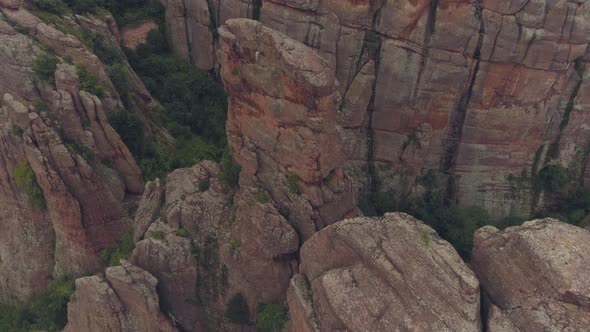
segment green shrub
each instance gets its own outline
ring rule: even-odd
[[[41,99],[38,98],[33,101],[33,105],[36,111],[39,112],[46,112],[48,109],[48,107],[46,103]]]
[[[231,188],[236,188],[239,183],[239,177],[241,170],[240,165],[235,162],[227,149],[222,156],[221,164],[222,172],[220,178],[223,184]]]
[[[542,169],[539,173],[539,177],[545,190],[552,192],[557,192],[563,189],[567,184],[568,180],[568,176],[566,170],[562,166],[558,165],[548,165]]]
[[[262,191],[259,191],[255,193],[254,196],[257,202],[264,204],[265,204],[269,203],[269,199],[266,194]]]
[[[123,235],[121,240],[115,245],[111,247],[104,249],[100,252],[100,255],[103,259],[110,266],[115,266],[120,264],[120,259],[127,259],[135,247],[133,236],[133,230],[127,230]]]
[[[14,170],[14,174],[15,181],[18,187],[25,191],[31,205],[37,208],[42,209],[46,209],[46,201],[43,192],[38,184],[33,171],[31,167],[27,163],[23,163],[16,166]]]
[[[398,202],[394,191],[386,191],[382,192],[375,192],[363,195],[360,199],[359,203],[359,207],[365,216],[381,216],[388,212],[393,212],[399,210]]]
[[[121,55],[116,47],[110,44],[110,43],[102,34],[95,32],[87,30],[83,30],[81,34],[81,40],[88,49],[93,53],[104,63],[108,65],[112,65],[116,63],[121,63],[122,59]]]
[[[50,83],[55,87],[55,75],[56,67],[59,61],[55,56],[48,54],[41,54],[35,58],[33,65],[33,72],[37,78]]]
[[[49,282],[47,289],[32,298],[19,306],[0,305],[0,331],[36,331],[40,330],[49,331],[59,331],[63,329],[67,322],[67,305],[74,290],[74,279],[68,275]]]
[[[139,159],[144,153],[145,138],[144,133],[144,126],[138,116],[126,110],[121,110],[111,114],[108,119],[110,124],[117,132],[125,144],[136,158]]]
[[[105,8],[112,12],[119,26],[132,25],[140,23],[149,19],[153,19],[159,23],[163,23],[165,10],[159,1],[141,0],[106,0],[104,3]]]
[[[239,251],[241,245],[239,241],[235,239],[231,239],[229,242],[230,246],[231,249],[234,253]]]
[[[150,233],[150,237],[157,240],[164,240],[165,238],[165,234],[161,231],[151,231]]]
[[[198,184],[198,188],[200,192],[203,192],[209,189],[210,185],[209,181],[207,180],[200,180]]]
[[[12,131],[13,135],[20,138],[23,135],[24,131],[20,127],[13,125],[12,127]]]
[[[98,8],[99,8],[98,3],[96,0],[64,0],[67,4],[75,13],[80,14],[90,13],[92,14],[97,12]]]
[[[249,321],[249,311],[248,306],[242,294],[236,293],[230,300],[227,305],[226,318],[231,322],[237,324],[246,325]]]
[[[116,90],[120,96],[123,103],[127,106],[129,106],[129,101],[131,90],[131,85],[128,71],[124,64],[114,64],[109,67],[109,76]]]
[[[65,3],[63,1],[59,0],[33,0],[32,3],[38,8],[42,10],[56,14],[62,14],[66,11],[67,7]]]
[[[454,246],[462,257],[466,258],[470,257],[473,244],[473,237],[476,230],[483,226],[491,224],[491,221],[488,214],[484,209],[477,207],[468,207],[466,208],[456,208],[450,209],[448,214],[446,214],[447,224],[443,226],[443,237]]]
[[[296,194],[300,194],[299,183],[299,177],[296,175],[292,173],[291,173],[287,175],[287,179],[288,189],[290,193]]]
[[[176,141],[176,145],[169,158],[170,160],[170,168],[173,169],[190,167],[199,162],[205,160],[218,160],[218,149],[214,146],[205,142],[204,140],[197,136],[194,136],[189,139],[181,139]]]
[[[64,139],[64,144],[70,153],[79,155],[84,159],[87,161],[90,161],[94,159],[94,151],[82,145],[75,141]]]
[[[88,92],[98,97],[102,97],[105,91],[104,87],[99,81],[96,75],[89,72],[81,65],[76,66],[78,76],[80,83],[80,89]]]
[[[280,332],[288,319],[288,312],[286,306],[278,304],[259,304],[257,308],[256,323],[256,327],[257,331],[264,332]]]
[[[190,237],[190,233],[185,229],[183,228],[179,228],[179,229],[175,231],[175,235],[182,237],[188,238]]]

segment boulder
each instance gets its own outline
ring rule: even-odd
[[[108,268],[106,272],[106,277],[100,276],[85,277],[76,280],[76,290],[71,300],[68,304],[68,323],[64,330],[65,332],[88,331],[127,331],[168,332],[179,331],[174,325],[160,310],[156,289],[157,281],[151,274],[123,260],[122,265]]]
[[[442,239],[429,227],[409,215],[398,213],[390,213],[380,218],[357,218],[340,221],[318,232],[301,247],[301,275],[293,278],[288,294],[291,317],[295,331],[329,331],[336,330],[359,331],[395,331],[399,330],[442,331],[481,331],[479,282],[451,245]]]
[[[558,331],[563,330],[574,331],[583,330],[590,320],[590,280],[585,277],[590,271],[590,232],[572,225],[566,224],[553,219],[539,219],[501,231],[489,225],[476,231],[472,260],[473,267],[491,303],[488,321],[489,331],[504,331],[503,326],[510,326],[512,330],[525,331],[537,331],[541,328],[548,331]]]

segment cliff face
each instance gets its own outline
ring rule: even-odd
[[[139,194],[143,191],[143,181],[138,167],[130,152],[107,120],[107,114],[119,108],[122,104],[107,74],[106,66],[77,39],[45,23],[19,5],[10,6],[2,2],[0,6],[0,90],[2,94],[0,113],[0,151],[2,179],[0,183],[1,211],[0,224],[5,231],[0,246],[0,301],[9,303],[25,299],[45,287],[50,277],[70,273],[76,275],[99,271],[105,266],[98,251],[115,244],[129,225],[130,220],[123,202],[128,195]],[[71,29],[92,28],[96,31],[105,31],[108,37],[115,39],[106,22],[95,19],[69,17]],[[82,89],[80,73],[73,64],[77,65],[95,78],[105,88],[100,98]],[[40,58],[53,63],[44,79],[40,78]],[[152,99],[135,76],[134,89],[139,95],[147,96],[146,101]]]
[[[421,191],[415,181],[430,169],[448,176],[447,190],[461,205],[481,205],[498,217],[510,214],[525,215],[541,203],[528,180],[547,164],[559,164],[571,170],[571,181],[581,184],[588,177],[586,170],[588,131],[588,119],[581,110],[587,103],[584,90],[590,12],[585,2],[556,1],[301,1],[279,0],[247,1],[235,0],[215,1],[191,0],[186,5],[200,11],[186,10],[187,16],[168,14],[168,25],[184,25],[186,29],[172,29],[172,38],[178,52],[190,41],[192,63],[204,69],[212,69],[216,62],[211,60],[211,37],[196,39],[188,37],[185,32],[212,24],[222,25],[228,18],[243,17],[253,18],[317,50],[339,82],[338,90],[342,96],[337,117],[345,136],[346,168],[355,181],[367,189],[385,191],[393,189],[402,197]],[[181,13],[181,2],[167,7],[169,12]],[[524,181],[509,180],[525,174]]]

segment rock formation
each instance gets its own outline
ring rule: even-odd
[[[301,274],[292,279],[288,294],[290,311],[294,331],[394,331],[398,330],[445,331],[480,331],[480,316],[479,283],[472,271],[466,266],[451,245],[442,239],[429,227],[406,214],[387,214],[382,218],[358,218],[341,221],[320,231],[305,243],[301,249]]]
[[[122,205],[129,195],[140,194],[144,187],[140,171],[132,155],[108,121],[107,114],[118,109],[122,103],[108,76],[106,66],[76,38],[57,29],[55,24],[49,25],[15,2],[15,6],[1,2],[0,7],[0,135],[0,163],[2,167],[0,185],[0,224],[5,231],[0,246],[0,301],[12,303],[26,299],[45,288],[50,277],[68,273],[79,275],[102,270],[105,266],[98,252],[117,243],[130,221],[127,209]],[[59,19],[67,21],[71,29],[89,29],[105,34],[107,40],[117,45],[117,30],[106,20],[65,15]],[[74,64],[94,76],[105,89],[101,96],[96,96],[83,89]],[[134,108],[140,103],[146,107],[154,101],[127,64],[122,63],[129,68],[132,89],[137,99],[133,102]],[[33,70],[37,59],[52,56],[57,63],[54,72],[42,78]]]
[[[157,282],[156,278],[147,272],[133,265],[126,261],[122,261],[122,265],[108,268],[105,277],[99,276],[84,277],[76,280],[76,291],[68,305],[68,326],[63,330],[67,332],[88,331],[130,331],[170,332],[178,331],[174,325],[160,310],[156,288]]]
[[[366,190],[394,190],[403,197],[415,191],[416,179],[430,170],[450,175],[448,181],[449,193],[462,205],[482,205],[498,218],[511,214],[529,216],[531,210],[543,204],[531,180],[547,163],[559,164],[575,171],[570,174],[572,181],[580,185],[590,177],[586,147],[589,137],[586,112],[571,112],[586,108],[586,73],[587,47],[590,36],[590,5],[584,2],[518,1],[352,1],[237,0],[211,1],[210,14],[205,16],[204,0],[187,1],[187,6],[203,8],[198,15],[189,10],[176,11],[175,21],[186,25],[186,29],[172,30],[172,40],[187,40],[182,33],[210,25],[210,17],[220,28],[228,19],[241,17],[257,19],[265,25],[313,48],[325,59],[330,72],[340,83],[338,90],[342,96],[337,119],[345,129],[347,139],[346,170]],[[201,41],[193,57],[200,52],[212,53]],[[193,62],[202,68],[211,69],[211,61],[203,66]]]
[[[336,120],[337,105],[340,99],[337,82],[325,61],[310,48],[254,21],[245,19],[230,20],[219,29],[221,76],[229,96],[227,131],[232,154],[242,168],[239,191],[234,198],[236,205],[236,222],[231,231],[232,245],[221,251],[230,272],[229,287],[243,294],[252,309],[259,303],[274,303],[283,299],[290,278],[294,273],[295,256],[300,243],[322,228],[343,218],[356,215],[356,200],[351,181],[340,166],[344,163],[343,138]]]
[[[220,247],[228,243],[227,232],[230,222],[230,206],[228,202],[228,191],[219,181],[220,169],[216,162],[204,161],[190,168],[176,170],[167,176],[165,187],[158,181],[148,183],[143,196],[140,201],[134,224],[134,238],[139,241],[129,260],[154,275],[159,281],[162,308],[172,316],[185,329],[190,331],[212,328],[221,324],[224,306],[222,299],[228,287],[228,272],[220,257]]]
[[[502,232],[489,225],[478,230],[475,237],[472,263],[484,291],[489,296],[488,331],[581,331],[587,328],[590,321],[590,279],[581,276],[590,274],[589,256],[590,250],[590,232],[552,219],[528,221],[521,226],[511,227]]]

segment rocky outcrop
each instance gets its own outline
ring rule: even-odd
[[[351,181],[341,167],[344,161],[343,144],[344,140],[336,120],[337,105],[340,100],[337,83],[326,62],[308,47],[253,20],[235,18],[219,29],[221,53],[221,75],[229,97],[229,110],[227,126],[228,138],[233,156],[241,166],[240,188],[234,199],[236,211],[229,241],[221,251],[224,263],[228,266],[230,290],[243,294],[252,310],[258,303],[275,303],[284,300],[290,277],[296,272],[296,254],[300,244],[320,229],[345,217],[356,215],[356,200]]]
[[[193,257],[191,241],[184,237],[177,235],[174,229],[161,222],[156,222],[149,227],[145,239],[137,243],[129,261],[153,274],[159,281],[159,289],[160,301],[163,311],[167,312],[185,329],[192,331],[200,329],[199,325],[204,317],[198,318],[201,313],[198,309],[198,295],[196,287],[197,273],[197,259]]]
[[[210,3],[218,27],[233,17],[255,18],[267,26],[315,49],[326,61],[326,65],[339,82],[338,91],[343,95],[338,120],[347,130],[346,169],[359,185],[370,190],[393,190],[403,197],[415,191],[419,177],[430,170],[450,175],[448,187],[453,199],[466,206],[477,204],[486,208],[497,218],[512,214],[527,216],[539,205],[547,204],[539,200],[530,180],[545,164],[556,163],[574,170],[571,181],[580,184],[588,178],[587,164],[588,118],[584,112],[571,112],[586,109],[585,64],[590,33],[588,4],[583,2],[513,1],[361,1],[223,0]],[[208,15],[200,20],[194,15],[185,18],[187,30],[210,23]],[[524,172],[529,174],[521,181],[512,181]]]
[[[334,330],[367,331],[420,330],[429,331],[477,331],[481,329],[480,317],[479,282],[449,243],[439,238],[433,230],[411,216],[397,213],[387,214],[381,218],[358,218],[341,221],[320,231],[305,243],[301,249],[301,275],[294,277],[289,290],[289,306],[294,331],[330,331]]]
[[[137,242],[143,238],[151,224],[157,219],[161,217],[161,209],[165,194],[165,188],[161,185],[159,178],[155,180],[147,183],[143,194],[138,204],[138,208],[134,217],[133,226],[134,242]]]
[[[344,161],[343,140],[336,122],[336,108],[340,98],[337,89],[337,83],[326,62],[309,48],[252,20],[234,19],[219,29],[221,46],[221,74],[229,96],[229,110],[227,128],[229,142],[234,156],[243,169],[242,177],[254,177],[256,183],[269,193],[271,198],[294,227],[305,239],[324,226],[356,213],[355,200],[350,180],[340,167]]]
[[[157,280],[153,275],[123,260],[121,266],[111,267],[106,270],[106,276],[94,276],[81,278],[76,280],[76,290],[68,307],[68,325],[64,328],[65,332],[86,331],[133,331],[170,332],[178,330],[159,309],[158,296],[156,292]]]
[[[117,109],[122,104],[112,86],[105,65],[77,39],[45,23],[22,7],[9,9],[0,4],[0,63],[0,109],[2,177],[0,188],[1,206],[0,225],[7,231],[2,235],[8,238],[0,244],[0,302],[14,302],[24,300],[45,287],[50,277],[68,273],[79,275],[102,270],[104,263],[98,253],[117,242],[130,223],[127,208],[122,205],[129,195],[143,192],[143,182],[138,166],[124,143],[108,122],[107,114]],[[104,94],[98,97],[82,90],[76,69],[70,62],[85,68],[105,87]],[[112,26],[95,18],[90,19],[65,15],[58,20],[68,21],[72,29],[82,29],[82,25],[104,30],[114,39],[116,31]],[[37,58],[47,55],[46,50],[53,52],[57,63],[55,72],[42,79],[32,69]],[[140,82],[132,85],[138,99],[147,105],[153,100]],[[30,174],[26,184],[22,184],[22,174]],[[20,186],[17,177],[19,171],[21,178]]]
[[[526,222],[521,226],[513,227],[500,231],[493,227],[487,226],[478,230],[475,237],[472,264],[490,301],[487,325],[489,331],[580,331],[586,329],[590,320],[590,281],[582,276],[589,274],[590,233],[586,230],[551,219],[543,219]]]

